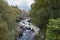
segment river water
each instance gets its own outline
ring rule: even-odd
[[[17,40],[36,40],[36,34],[33,33],[38,33],[39,29],[40,28],[36,28],[31,22],[30,24],[30,20],[29,22],[30,18],[25,18],[27,19],[21,20],[22,21],[18,22],[18,26],[23,30],[22,35],[20,38],[19,36]],[[19,31],[21,32],[20,28]]]

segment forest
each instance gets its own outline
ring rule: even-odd
[[[38,27],[39,27],[40,30],[39,33],[36,37],[37,39],[35,40],[60,40],[60,0],[34,0],[35,2],[31,5],[31,9],[28,13],[30,18],[31,23],[32,23]],[[16,15],[20,15],[19,14],[21,15],[22,11],[16,7],[12,6],[9,6],[4,0],[0,0],[0,40],[17,40],[18,35],[17,28],[18,30],[16,23]],[[23,12],[25,13],[24,10]]]
[[[0,40],[15,40],[15,39],[17,36],[17,31],[16,33],[17,28],[16,23],[15,21],[16,17],[15,15],[20,14],[21,11],[17,8],[16,7],[12,7],[8,6],[9,5],[5,2],[3,1],[5,0],[0,0]]]
[[[40,29],[40,33],[37,37],[37,40],[60,40],[60,0],[35,0],[35,2],[31,5],[31,9],[30,13],[31,21],[32,22],[40,28],[41,30]]]

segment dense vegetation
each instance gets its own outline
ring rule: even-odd
[[[45,40],[46,39],[46,40],[60,40],[59,38],[60,36],[56,37],[56,35],[60,35],[59,32],[60,32],[60,29],[59,28],[60,26],[59,26],[60,24],[57,24],[57,23],[60,23],[60,0],[35,0],[34,4],[31,5],[30,17],[31,17],[31,22],[33,22],[36,25],[42,30],[40,30],[40,34],[38,35],[38,37],[37,37],[38,39],[37,40]],[[58,17],[59,19],[57,19]],[[52,30],[54,30],[54,32]],[[55,33],[56,30],[56,33]],[[49,21],[49,20],[51,20]],[[58,21],[58,22],[57,22]],[[53,23],[54,23],[54,24]],[[47,25],[48,24],[48,25]],[[56,25],[55,24],[56,24]],[[52,38],[53,37],[53,38]]]
[[[15,20],[15,15],[20,13],[20,10],[17,8],[8,6],[8,4],[2,0],[0,0],[0,40],[15,40],[15,39],[17,35],[16,30],[17,28]]]
[[[56,18],[58,19],[51,19],[49,20],[49,24],[47,24],[47,29],[46,36],[47,34],[46,38],[47,36],[46,40],[60,40],[60,18]]]

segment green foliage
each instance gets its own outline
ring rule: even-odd
[[[33,23],[39,26],[44,25],[46,25],[47,24],[49,19],[51,18],[55,18],[60,17],[59,13],[60,15],[60,7],[59,9],[60,3],[59,2],[60,0],[35,0],[35,3],[30,7],[32,7],[30,16]]]
[[[36,0],[34,1],[36,2],[31,5],[31,9],[30,13],[31,21],[32,22],[40,28],[42,32],[42,35],[44,35],[44,38],[41,40],[45,40],[46,35],[45,35],[47,27],[46,24],[48,24],[49,21],[48,20],[52,18],[54,19],[59,18],[60,18],[60,0]],[[44,30],[44,31],[43,32],[43,30]]]
[[[17,26],[16,28],[15,16],[16,14],[20,14],[20,10],[17,8],[12,7],[8,6],[8,4],[3,1],[5,0],[0,0],[0,40],[15,40],[16,34],[17,36],[16,30]]]
[[[46,34],[47,36],[46,40],[60,40],[59,36],[60,38],[60,19],[59,18],[57,19],[51,19],[49,20],[49,24],[47,26],[47,30]]]
[[[0,23],[0,40],[6,40],[7,38],[7,29],[8,31],[7,27],[8,27],[5,21],[4,23]]]

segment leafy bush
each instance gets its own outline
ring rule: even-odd
[[[59,36],[60,38],[60,19],[59,18],[57,19],[51,19],[49,20],[49,24],[47,26],[47,30],[46,34],[47,36],[46,40],[60,40]]]

